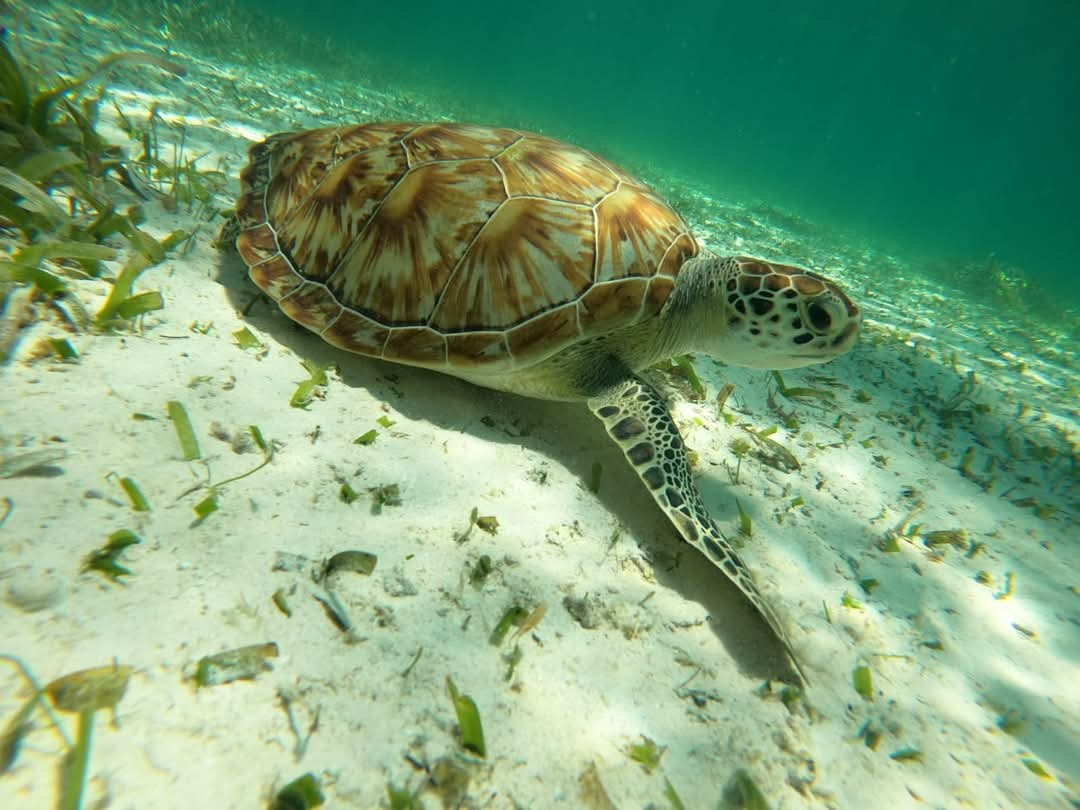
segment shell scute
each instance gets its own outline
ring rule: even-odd
[[[272,136],[266,143],[266,150],[253,151],[249,170],[254,169],[257,176],[252,179],[254,196],[262,198],[266,206],[263,212],[264,218],[271,215],[280,218],[288,215],[309,196],[321,180],[332,158],[332,150],[322,147],[322,138],[307,138],[303,132],[292,136]],[[242,176],[242,183],[249,182]]]
[[[367,353],[380,355],[391,332],[390,328],[356,311],[346,308],[341,310],[340,315],[329,324],[321,333],[324,340],[337,347],[351,351],[357,351],[356,347],[368,347]]]
[[[322,133],[322,143],[312,142],[305,145],[309,149],[331,149],[334,153],[344,156],[356,151],[364,151],[380,147],[396,146],[403,151],[400,143],[402,138],[416,128],[416,124],[409,122],[389,122],[357,125],[341,128],[327,128],[313,132]]]
[[[304,282],[278,301],[279,307],[289,318],[313,331],[321,333],[328,323],[333,322],[343,310],[342,306],[324,285],[316,282]]]
[[[681,233],[670,245],[664,255],[657,269],[658,275],[674,278],[683,264],[690,258],[696,255],[699,249],[693,237],[686,233]]]
[[[278,253],[269,259],[250,267],[249,276],[265,293],[275,300],[279,301],[299,288],[304,282],[303,278],[295,272],[291,264],[282,254]]]
[[[491,162],[478,160],[428,164],[408,172],[385,198],[377,213],[354,241],[328,282],[335,295],[356,309],[376,314],[390,325],[426,322],[469,240],[487,222],[504,197],[501,178]]]
[[[274,210],[271,215],[284,223],[279,233],[280,246],[310,278],[325,279],[338,267],[345,253],[353,243],[378,206],[380,200],[391,191],[400,172],[404,170],[405,158],[399,146],[378,145],[365,152],[358,152],[332,166],[327,167],[320,181],[302,203],[287,211]]]
[[[549,355],[551,345],[561,346],[572,342],[580,336],[580,330],[577,320],[575,304],[568,304],[533,318],[507,331],[507,343],[514,358],[519,362],[526,362]]]
[[[446,337],[435,330],[423,326],[418,327],[399,327],[391,330],[383,347],[382,354],[383,359],[428,365],[445,365],[447,361],[447,346]]]
[[[402,141],[408,153],[411,167],[434,161],[493,157],[522,136],[514,130],[463,124],[428,124],[414,127]]]
[[[593,206],[618,187],[619,179],[605,164],[589,153],[540,136],[528,136],[517,141],[495,159],[506,178],[506,185],[511,195],[536,196]]]
[[[510,352],[504,332],[475,331],[454,333],[446,335],[449,364],[457,368],[474,368],[510,358]]]
[[[579,318],[584,334],[588,335],[602,332],[632,323],[639,318],[641,309],[649,284],[648,280],[643,278],[629,278],[616,283],[595,284],[580,300],[578,306]]]
[[[264,226],[267,220],[264,200],[261,189],[252,189],[239,200],[236,210],[237,221],[244,227],[253,227],[260,224]],[[243,175],[240,180],[243,184]]]
[[[666,203],[653,193],[629,184],[624,184],[596,206],[598,240],[597,282],[611,281],[629,276],[652,276],[657,270],[658,258],[665,254],[669,245],[685,231],[685,227]]]
[[[431,325],[448,331],[475,328],[506,328],[552,306],[576,298],[592,281],[592,258],[594,238],[588,214],[568,204],[545,200],[514,198],[503,204],[480,231],[448,282],[444,293],[431,318]],[[505,294],[508,289],[514,289],[514,295]]]
[[[279,255],[279,251],[275,233],[268,224],[264,223],[247,230],[243,235],[244,238],[238,241],[238,249],[246,264],[250,267],[257,265]]]

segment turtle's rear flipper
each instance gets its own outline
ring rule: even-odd
[[[608,433],[622,449],[625,456],[684,539],[704,554],[731,579],[755,607],[782,643],[800,677],[808,684],[781,623],[758,589],[749,570],[712,520],[693,481],[682,439],[663,399],[655,389],[639,378],[632,377],[615,384],[588,400],[589,409],[603,422]]]

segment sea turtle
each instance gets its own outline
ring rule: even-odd
[[[683,538],[721,569],[755,605],[799,668],[783,626],[755,585],[752,575],[712,520],[693,481],[680,435],[662,396],[638,372],[658,362],[686,352],[699,352],[742,366],[777,370],[823,362],[848,350],[858,337],[859,310],[834,283],[808,270],[746,257],[717,257],[702,250],[679,215],[647,185],[593,153],[543,136],[512,129],[448,123],[372,123],[275,134],[251,149],[236,210],[236,246],[254,282],[292,319],[339,348],[371,357],[440,371],[482,386],[544,399],[586,402]]]

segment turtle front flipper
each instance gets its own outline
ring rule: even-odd
[[[693,481],[683,441],[663,399],[655,389],[639,378],[631,377],[615,384],[588,400],[589,409],[603,422],[608,433],[620,447],[655,499],[686,541],[703,553],[732,580],[755,607],[781,642],[803,682],[808,683],[779,619],[758,589],[749,570],[712,520]]]

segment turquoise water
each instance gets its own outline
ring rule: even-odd
[[[724,194],[786,206],[817,222],[859,231],[886,246],[978,262],[994,252],[998,261],[1019,266],[1045,284],[1061,283],[1080,302],[1074,269],[1080,250],[1080,149],[1080,5],[1073,0],[932,2],[928,0],[891,0],[876,4],[847,0],[825,4],[783,0],[674,0],[645,7],[607,1],[503,4],[473,0],[400,4],[343,3],[332,0],[248,0],[251,8],[283,18],[298,31],[332,39],[342,50],[369,55],[413,86],[437,87],[468,103],[486,123],[531,124],[618,158],[690,176]]]
[[[0,620],[0,808],[77,806],[75,768],[89,761],[83,806],[259,807],[296,778],[315,780],[330,807],[559,807],[854,807],[1027,807],[1080,807],[1080,607],[1078,351],[1043,298],[977,295],[991,252],[1078,297],[1070,271],[1075,179],[1063,16],[1012,29],[1004,18],[916,15],[803,17],[767,8],[627,17],[604,7],[520,9],[513,20],[470,7],[335,11],[314,1],[237,8],[238,0],[39,0],[35,5],[0,2],[8,59],[0,80]],[[695,462],[656,503],[634,423],[650,421],[668,467],[680,448],[654,400],[646,420],[593,419],[584,406],[505,396],[415,368],[350,355],[307,330],[334,313],[307,285],[277,305],[252,282],[286,269],[277,255],[248,271],[227,234],[243,176],[248,252],[280,250],[313,277],[340,234],[331,218],[369,211],[341,175],[260,222],[262,173],[277,196],[343,154],[331,145],[312,150],[310,173],[275,159],[243,171],[250,148],[268,132],[355,120],[447,116],[540,129],[613,157],[667,192],[709,244],[804,260],[838,278],[865,316],[859,345],[826,365],[783,372],[737,368],[723,317],[681,317],[674,333],[715,332],[711,351],[645,371],[665,396]],[[805,691],[781,685],[786,652],[716,561],[692,541],[671,493],[708,529],[706,507],[746,560],[811,680]],[[529,262],[527,293],[493,261],[468,311],[525,306],[583,276],[555,257],[552,280]],[[384,245],[453,248],[453,219],[420,182],[415,211]],[[411,305],[424,281],[388,273],[378,305]],[[31,116],[12,65],[29,65],[37,100],[52,99],[54,116]],[[520,231],[532,257],[547,215]],[[76,91],[70,84],[96,65],[114,68]],[[581,231],[544,233],[561,254]],[[783,343],[771,347],[742,359],[771,364]],[[619,363],[600,363],[594,380],[618,374]],[[432,212],[430,241],[412,224]],[[91,749],[87,708],[100,708]],[[326,331],[347,336],[345,315]]]

